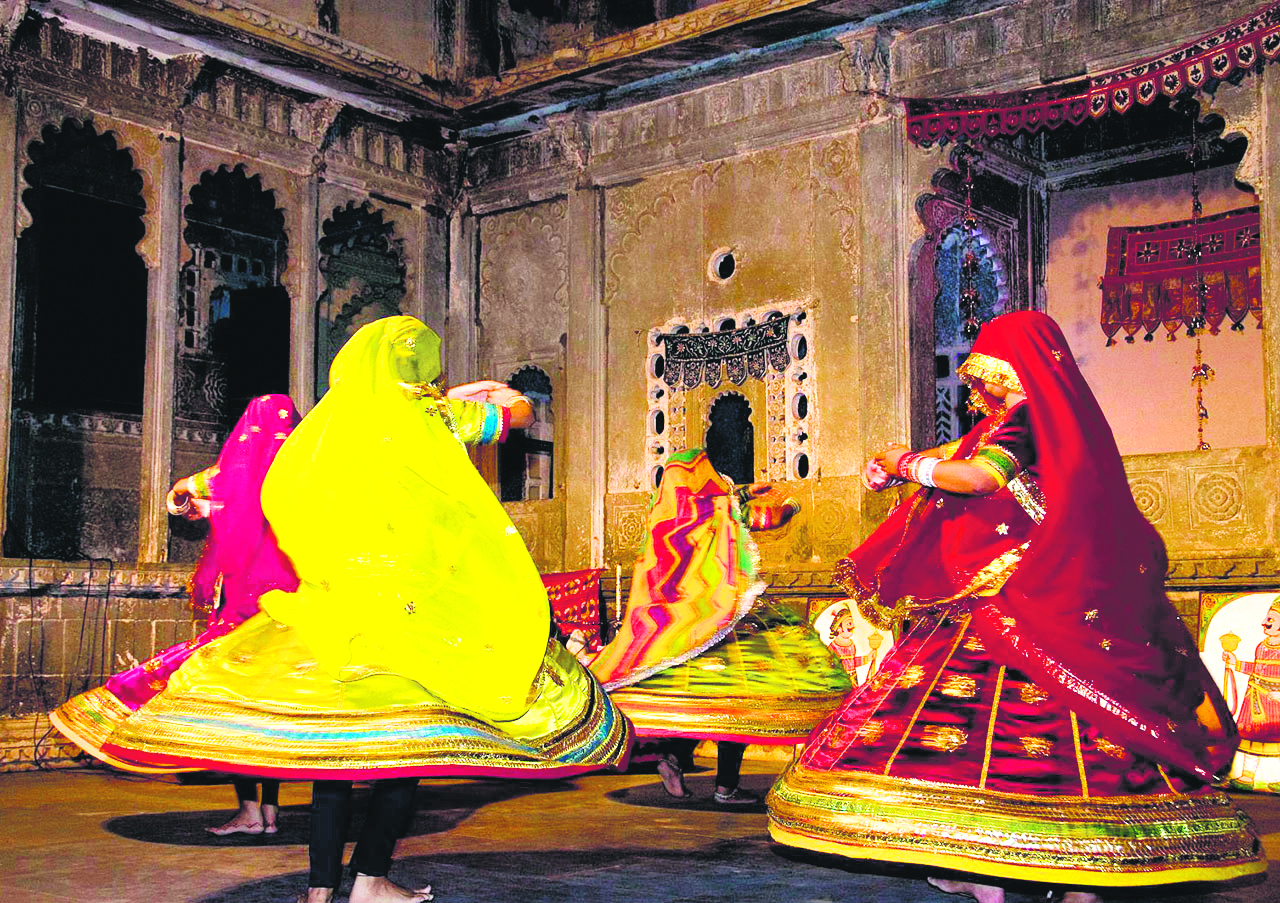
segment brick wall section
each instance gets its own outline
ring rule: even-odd
[[[36,561],[31,564],[10,559],[0,562],[0,771],[61,767],[79,762],[78,750],[50,728],[46,713],[71,696],[104,682],[112,674],[131,666],[180,641],[191,639],[203,627],[189,607],[186,586],[191,566],[111,567]]]

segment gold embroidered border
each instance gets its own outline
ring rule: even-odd
[[[1002,793],[964,785],[896,778],[865,772],[820,772],[796,763],[785,772],[767,798],[771,834],[782,843],[856,858],[949,867],[998,877],[1104,886],[1126,886],[1228,878],[1265,871],[1259,840],[1249,820],[1225,794],[1208,790],[1189,796],[1154,794],[1113,797],[1052,796]]]
[[[965,383],[970,383],[974,380],[998,384],[1020,395],[1027,394],[1012,366],[1003,360],[980,353],[970,353],[963,364],[957,370],[957,374]]]
[[[1075,712],[1069,712],[1072,730],[1073,747],[1080,778],[1082,798],[1089,799],[1089,794],[1087,776],[1081,745],[1078,721]]]
[[[1040,524],[1044,519],[1046,512],[1043,494],[1038,484],[1024,472],[1009,482],[1008,486],[1015,499],[1036,524]]]
[[[989,723],[986,737],[983,763],[980,776],[979,788],[985,788],[992,753],[993,739],[997,721],[997,715],[1007,666],[1000,666],[997,677],[996,687],[991,710]]]

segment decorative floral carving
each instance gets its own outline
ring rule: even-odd
[[[1145,475],[1140,474],[1130,476],[1129,481],[1130,490],[1140,511],[1147,520],[1154,524],[1159,524],[1167,515],[1169,504],[1168,493],[1161,475]]]
[[[1191,501],[1193,526],[1198,519],[1216,524],[1225,524],[1242,519],[1244,514],[1244,489],[1239,474],[1233,470],[1212,470],[1202,474],[1194,482]]]

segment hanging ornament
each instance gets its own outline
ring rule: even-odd
[[[1204,386],[1216,376],[1214,369],[1203,361],[1201,339],[1202,333],[1206,327],[1206,312],[1208,308],[1209,287],[1201,267],[1203,252],[1200,236],[1200,217],[1203,211],[1198,184],[1198,165],[1200,161],[1200,150],[1197,132],[1197,119],[1193,112],[1189,158],[1191,166],[1192,224],[1192,241],[1187,253],[1195,265],[1192,287],[1193,316],[1188,319],[1187,335],[1196,339],[1195,364],[1192,370],[1192,382],[1196,389],[1197,450],[1207,450],[1211,447],[1204,438],[1205,425],[1210,417],[1204,402]]]
[[[983,321],[980,315],[981,299],[978,284],[980,264],[976,251],[978,244],[978,224],[973,207],[974,177],[971,157],[977,155],[977,150],[966,143],[958,154],[960,162],[964,165],[964,182],[965,212],[962,222],[965,234],[961,264],[961,283],[959,297],[959,307],[963,318],[962,333],[967,340],[975,340]]]

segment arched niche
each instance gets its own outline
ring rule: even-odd
[[[368,201],[358,203],[350,199],[344,206],[335,207],[322,225],[318,242],[319,266],[325,284],[316,303],[315,385],[317,399],[327,391],[329,367],[339,350],[360,326],[377,319],[402,313],[406,295],[406,269],[403,242],[397,235],[393,223],[386,220],[383,212]]]
[[[506,502],[545,500],[554,498],[554,443],[555,421],[552,380],[542,367],[530,364],[519,368],[507,380],[509,385],[529,398],[535,413],[534,425],[524,430],[511,430],[506,442],[498,447],[498,477],[501,501]]]
[[[717,395],[711,402],[707,411],[707,420],[704,436],[704,446],[713,467],[736,484],[748,484],[757,481],[756,462],[756,430],[751,403],[742,393],[726,391]]]
[[[178,317],[178,361],[175,416],[181,421],[227,428],[240,416],[251,397],[289,390],[290,300],[280,278],[286,266],[288,244],[283,211],[278,208],[274,192],[265,188],[259,175],[249,173],[243,164],[224,165],[203,172],[189,192],[184,212],[183,241],[190,254],[181,269]]]
[[[138,249],[146,230],[144,180],[129,149],[120,147],[114,133],[102,131],[88,118],[66,117],[60,123],[46,122],[25,146],[21,201],[28,218],[17,243],[12,413],[4,553],[8,556],[71,559],[102,557],[116,560],[136,557],[143,392],[147,317],[147,268]]]

